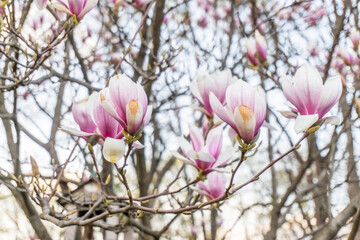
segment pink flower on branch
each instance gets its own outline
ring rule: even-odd
[[[208,198],[209,200],[218,198],[224,194],[226,190],[226,179],[224,173],[216,172],[211,172],[207,177],[207,181],[206,179],[205,183],[201,182],[198,183],[196,188],[195,189],[198,193]]]
[[[229,86],[226,95],[227,105],[225,109],[217,97],[212,92],[210,95],[210,102],[215,114],[225,122],[229,124],[231,128],[233,128],[241,139],[246,143],[250,143],[258,133],[266,117],[266,100],[264,91],[260,88],[254,88],[249,84],[241,80],[239,80]]]
[[[150,119],[152,111],[152,107],[148,105],[148,101],[147,96],[144,90],[140,84],[136,84],[129,78],[125,75],[121,74],[122,75],[117,75],[111,78],[109,84],[109,92],[110,98],[104,95],[100,95],[102,105],[107,112],[118,121],[127,133],[133,136],[137,136],[142,132],[143,127],[147,125]]]
[[[95,7],[98,2],[98,0],[57,0],[57,2],[53,3],[53,7],[58,10],[72,16],[75,16],[77,21],[81,21],[86,14]]]
[[[189,125],[190,131],[190,136],[191,144],[183,138],[179,138],[180,146],[183,153],[185,157],[184,157],[176,152],[173,153],[174,156],[185,163],[194,166],[199,172],[201,171],[205,175],[215,170],[219,172],[218,168],[223,166],[231,159],[233,152],[232,150],[228,150],[222,151],[222,137],[223,131],[221,127],[218,127],[211,130],[209,132],[206,139],[206,144],[201,131],[197,128]]]
[[[281,80],[283,91],[287,100],[295,106],[295,111],[300,115],[298,116],[294,112],[291,117],[296,117],[295,130],[298,133],[306,130],[309,128],[319,120],[323,118],[338,101],[342,92],[342,83],[340,77],[333,77],[328,79],[323,86],[323,81],[318,71],[313,67],[307,64],[305,64],[296,71],[294,79],[294,84],[290,83],[286,76],[283,76]],[[336,117],[325,118],[332,123],[335,124],[339,121]]]
[[[61,128],[65,131],[73,135],[82,137],[86,138],[93,135],[97,136],[103,141],[99,142],[102,144],[105,139],[109,137],[119,139],[123,137],[122,126],[111,116],[102,108],[101,102],[100,95],[109,96],[108,90],[110,89],[106,88],[99,92],[93,93],[89,98],[78,102],[73,103],[72,111],[74,118],[76,122],[79,126],[80,130],[74,128],[66,127]]]
[[[200,111],[206,115],[210,118],[213,118],[214,114],[209,101],[209,92],[213,92],[223,105],[225,104],[226,96],[225,98],[227,88],[231,84],[232,80],[232,75],[229,69],[209,75],[198,70],[197,77],[197,81],[191,84],[190,89],[193,95],[200,103],[205,108],[198,107],[194,107],[195,109]]]

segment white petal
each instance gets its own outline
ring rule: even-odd
[[[315,123],[318,119],[318,114],[315,114],[311,115],[300,115],[296,118],[295,125],[295,132],[298,133],[305,131]]]
[[[123,140],[119,139],[109,138],[109,137],[105,139],[103,150],[103,155],[106,160],[112,163],[116,163],[119,160],[124,156],[126,144]]]
[[[340,123],[341,122],[339,117],[335,116],[330,116],[325,118],[323,119],[325,119],[325,123],[328,124],[335,125],[339,125]]]

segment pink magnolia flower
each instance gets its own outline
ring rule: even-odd
[[[107,137],[111,138],[120,139],[123,137],[122,126],[111,116],[105,111],[101,104],[100,95],[108,96],[109,89],[105,88],[100,92],[94,92],[89,98],[82,101],[73,103],[72,112],[75,120],[80,127],[80,131],[74,128],[66,127],[61,128],[67,132],[71,134],[76,136],[80,136],[86,138],[90,136],[94,135],[98,136],[101,140],[101,145]]]
[[[57,2],[53,3],[54,8],[69,15],[75,15],[78,21],[82,20],[85,15],[91,10],[95,7],[98,2],[98,0],[57,0]]]
[[[232,75],[229,69],[209,75],[203,72],[198,71],[197,76],[197,81],[192,83],[190,87],[190,90],[194,96],[205,108],[195,107],[194,108],[200,111],[206,115],[211,118],[214,116],[209,100],[209,92],[213,92],[223,105],[225,104],[225,96],[227,88],[231,84],[232,80]]]
[[[206,144],[200,130],[193,126],[189,126],[190,130],[190,136],[191,144],[183,138],[179,138],[180,146],[183,153],[185,157],[184,157],[176,152],[172,153],[177,158],[187,164],[194,166],[198,171],[202,170],[204,175],[205,175],[215,170],[219,171],[217,168],[224,166],[228,162],[232,156],[232,150],[221,151],[222,147],[222,135],[223,131],[221,127],[218,127],[211,130],[209,132],[206,139]]]
[[[226,109],[224,108],[217,97],[212,92],[210,95],[210,103],[216,115],[225,122],[229,124],[231,128],[235,130],[238,135],[244,142],[249,143],[258,133],[266,117],[266,105],[265,92],[260,88],[253,88],[249,83],[239,80],[229,86],[226,95],[226,100],[227,104]]]
[[[224,173],[216,172],[212,172],[207,176],[207,180],[204,182],[206,183],[200,182],[197,184],[197,188],[195,190],[200,194],[208,198],[209,200],[218,198],[224,194],[226,190],[226,179]]]
[[[152,111],[152,107],[148,105],[148,101],[147,96],[144,90],[140,84],[136,84],[129,78],[125,75],[121,74],[115,76],[110,79],[109,88],[109,92],[110,98],[102,94],[101,95],[101,101],[104,108],[108,113],[118,121],[128,134],[135,135],[139,134],[143,127],[147,125],[150,119]]]
[[[283,76],[281,80],[283,91],[288,101],[293,104],[295,108],[294,111],[300,115],[298,117],[294,112],[291,117],[296,117],[295,130],[298,133],[306,130],[319,120],[323,118],[338,101],[342,92],[342,83],[340,77],[329,78],[323,86],[323,81],[318,71],[313,67],[307,64],[305,64],[296,71],[294,79],[294,84],[290,83],[286,76]],[[327,119],[334,124],[339,120],[333,117]]]
[[[265,62],[267,59],[267,44],[265,39],[256,29],[255,34],[256,48],[259,58],[259,59],[261,62]]]

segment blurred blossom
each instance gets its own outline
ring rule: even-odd
[[[147,6],[147,4],[148,4],[152,1],[150,0],[135,0],[134,5],[140,8],[143,8]]]
[[[338,102],[342,92],[342,83],[340,77],[329,78],[324,85],[321,77],[318,71],[313,67],[307,64],[305,64],[296,71],[294,79],[294,84],[290,83],[286,76],[281,77],[281,81],[284,94],[288,101],[293,104],[295,108],[294,110],[300,115],[297,116],[294,112],[294,117],[296,117],[295,130],[298,133],[306,130],[319,120],[323,118],[326,113]],[[326,119],[335,125],[339,120],[335,117],[330,117]]]
[[[353,65],[355,63],[356,57],[353,53],[353,52],[343,47],[340,47],[338,53],[339,55],[343,60],[346,65]]]
[[[317,45],[309,45],[308,48],[309,54],[314,57],[319,55],[319,50]]]
[[[57,0],[57,1],[53,3],[53,7],[59,11],[67,14],[72,16],[76,16],[76,21],[81,21],[86,14],[95,7],[98,2],[98,0]]]
[[[360,34],[354,26],[351,30],[350,34],[350,38],[353,44],[354,50],[357,50],[359,45]]]
[[[48,0],[35,0],[35,3],[39,10],[40,9],[41,10],[45,8],[47,4]]]
[[[247,38],[245,38],[245,42],[246,52],[248,58],[250,62],[253,66],[258,66],[259,64],[259,62],[256,56],[257,51],[256,46],[256,42],[254,40],[250,40]]]
[[[184,155],[183,156],[176,152],[173,153],[174,156],[185,163],[191,165],[196,168],[199,172],[202,171],[204,175],[206,175],[214,170],[219,171],[218,168],[224,166],[231,158],[234,150],[228,150],[222,151],[222,139],[223,131],[222,127],[217,127],[210,130],[208,134],[205,143],[203,135],[199,129],[195,127],[190,125],[190,136],[191,144],[183,138],[179,138],[180,147]]]
[[[118,121],[127,133],[133,135],[137,135],[141,133],[143,127],[146,126],[150,119],[152,110],[152,106],[148,106],[148,101],[147,96],[143,88],[139,83],[137,84],[135,83],[129,78],[125,75],[121,74],[115,76],[110,79],[109,86],[109,92],[110,98],[102,94],[100,95],[102,104],[105,110]]]
[[[258,30],[256,30],[255,33],[256,49],[259,56],[259,59],[261,62],[265,62],[267,59],[267,44],[265,38],[260,34]]]
[[[277,16],[279,19],[280,20],[289,20],[291,17],[291,12],[287,9],[282,9],[277,15]]]
[[[202,195],[208,198],[209,200],[218,198],[224,194],[226,190],[226,179],[224,173],[216,172],[212,172],[207,176],[207,180],[203,183],[204,182],[199,182],[197,185],[197,189],[194,189],[197,191]]]
[[[200,27],[205,28],[206,28],[208,24],[207,17],[208,16],[203,15],[205,16],[203,16],[199,19],[198,19],[197,23]]]
[[[256,21],[256,23],[258,27],[259,32],[262,34],[264,34],[266,29],[266,25],[265,24],[262,20],[258,18]]]
[[[266,103],[265,92],[260,88],[253,88],[249,83],[239,80],[229,86],[226,93],[226,101],[227,105],[225,109],[217,97],[212,92],[210,95],[210,102],[214,112],[218,117],[228,124],[235,130],[238,135],[244,142],[249,143],[258,133],[266,117]]]
[[[232,76],[231,71],[227,69],[220,72],[215,73],[210,75],[206,73],[199,71],[197,73],[197,81],[192,83],[190,86],[190,89],[193,95],[200,103],[205,108],[198,107],[194,107],[195,109],[200,111],[212,119],[214,115],[209,100],[209,92],[213,92],[220,102],[224,105],[226,101],[226,91],[228,87],[232,81]]]
[[[168,17],[165,15],[164,14],[163,20],[163,24],[166,24],[168,21]]]

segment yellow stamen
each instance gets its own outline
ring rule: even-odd
[[[244,105],[240,105],[238,108],[239,112],[241,115],[245,123],[245,126],[252,118],[252,114],[253,116],[251,109]]]
[[[139,104],[137,100],[131,100],[129,103],[129,108],[132,115],[136,115],[137,111],[138,113],[139,108]]]
[[[101,93],[100,92],[100,97],[101,103],[106,100],[105,96]]]

